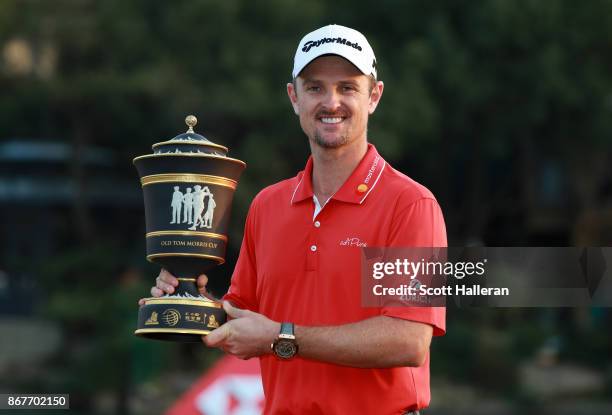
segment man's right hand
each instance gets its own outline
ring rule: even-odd
[[[151,295],[154,297],[160,297],[166,294],[173,294],[179,283],[178,279],[170,273],[164,269],[162,269],[159,275],[156,279],[156,285],[151,288]],[[208,280],[207,275],[203,274],[198,277],[196,281],[200,294],[208,298],[211,298],[210,294],[207,292],[206,287]],[[145,299],[139,299],[139,305],[145,305]]]

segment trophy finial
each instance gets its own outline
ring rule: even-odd
[[[197,124],[197,118],[193,115],[189,115],[185,118],[185,122],[189,128],[188,127],[187,133],[194,133],[193,127]]]

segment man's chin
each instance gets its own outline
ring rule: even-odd
[[[343,146],[348,142],[348,136],[330,137],[326,137],[320,134],[315,133],[314,140],[315,144],[323,148],[332,149],[339,148]]]

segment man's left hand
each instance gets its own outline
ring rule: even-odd
[[[271,353],[271,344],[277,338],[280,331],[280,323],[273,321],[258,313],[247,310],[234,307],[228,301],[224,301],[223,306],[230,320],[207,335],[202,337],[203,342],[210,347],[217,347],[222,349],[227,353],[234,355],[242,359],[247,359],[269,353]]]

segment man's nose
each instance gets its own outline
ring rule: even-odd
[[[327,110],[336,110],[340,105],[340,94],[336,91],[332,89],[327,92],[324,98],[323,104]]]

